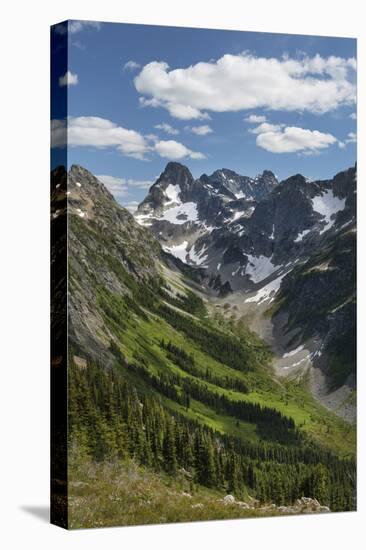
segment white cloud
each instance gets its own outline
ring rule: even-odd
[[[262,115],[258,115],[252,114],[243,120],[249,123],[262,123],[266,122],[266,116]]]
[[[335,109],[342,105],[354,104],[356,99],[356,89],[354,80],[355,60],[332,56],[324,59],[319,54],[312,58],[304,57],[300,59],[285,58],[281,59],[257,57],[248,53],[237,55],[228,54],[213,62],[201,62],[186,68],[169,69],[168,63],[155,61],[144,66],[134,80],[137,91],[142,95],[141,104],[145,106],[165,107],[173,117],[187,120],[192,119],[207,118],[207,111],[222,112],[261,108],[291,111],[306,111],[314,113],[324,113]]]
[[[124,64],[123,69],[126,70],[133,70],[138,69],[142,66],[140,64],[132,60],[130,60]]]
[[[166,123],[162,123],[154,126],[154,128],[161,130],[171,135],[178,135],[180,131],[174,128],[170,125]]]
[[[110,175],[97,175],[96,177],[102,182],[106,185],[110,192],[116,196],[126,196],[129,192],[129,188],[140,189],[147,189],[151,187],[154,181],[148,180],[138,180],[126,178],[122,178]]]
[[[349,115],[352,120],[356,120],[357,119],[357,115],[356,112],[354,112]]]
[[[78,84],[78,75],[69,71],[67,71],[64,75],[59,77],[59,85],[60,87],[69,86],[67,87]]]
[[[340,149],[344,149],[346,147],[346,143],[342,142],[343,141],[338,141],[338,146]]]
[[[140,97],[139,100],[141,107],[162,107],[167,108],[170,114],[174,117],[182,120],[199,119],[199,120],[210,119],[210,117],[207,113],[203,113],[196,109],[188,105],[168,103],[165,104],[157,99],[153,98],[147,99],[143,97]]]
[[[346,139],[346,143],[356,143],[357,139],[356,133],[352,132],[351,132],[349,133],[348,134],[348,139]]]
[[[69,146],[90,146],[102,149],[108,147],[116,147],[122,154],[143,160],[145,154],[150,148],[144,137],[138,132],[121,127],[109,120],[98,117],[88,116],[82,117],[69,117],[66,130],[66,121],[57,120],[53,120],[51,125],[52,135],[52,147],[61,147],[66,145],[66,138]]]
[[[200,126],[195,126],[188,128],[189,130],[197,135],[203,136],[213,132],[212,128],[208,125],[202,125]]]
[[[192,159],[203,159],[207,157],[201,153],[192,151],[188,148],[182,144],[176,141],[172,140],[165,141],[159,141],[155,143],[154,148],[157,153],[161,156],[172,160],[176,160],[188,157]]]
[[[105,184],[108,189],[114,196],[119,197],[124,196],[128,194],[128,190],[126,188],[126,179],[108,175],[97,175],[96,177],[103,183]]]
[[[254,128],[249,130],[250,133],[256,134],[260,134],[268,132],[276,132],[280,130],[285,125],[283,124],[273,124],[265,122],[263,122],[258,126]]]
[[[156,139],[151,140],[145,136],[134,130],[130,130],[116,124],[109,120],[98,117],[88,116],[82,117],[69,117],[67,121],[55,119],[51,121],[51,144],[53,148],[66,146],[75,147],[87,146],[102,149],[109,147],[113,147],[125,155],[142,160],[146,159],[147,152],[155,152],[164,158],[177,159],[188,157],[192,159],[199,159],[206,158],[204,154],[197,152],[191,150],[181,143],[173,140],[164,141]],[[130,182],[129,185],[133,186]]]
[[[258,146],[272,153],[281,153],[300,152],[306,154],[312,154],[324,149],[337,142],[337,140],[333,135],[324,133],[314,130],[314,131],[297,127],[287,127],[274,131],[266,132],[258,135],[256,141]]]
[[[153,184],[154,182],[150,180],[142,180],[126,179],[126,185],[129,187],[135,188],[144,189],[150,188]]]

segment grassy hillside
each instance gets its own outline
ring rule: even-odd
[[[200,317],[190,314],[183,309],[177,310],[176,299],[169,298],[173,302],[178,320],[189,318],[191,328],[196,323],[214,339],[219,335],[228,335],[238,342],[243,355],[243,361],[240,365],[241,370],[233,368],[218,360],[205,350],[193,330],[188,338],[187,333],[175,328],[163,317],[146,309],[124,318],[124,329],[109,316],[118,318],[121,298],[110,296],[108,310],[105,314],[105,320],[115,337],[117,347],[128,364],[141,363],[147,366],[150,374],[157,375],[172,373],[183,381],[187,379],[202,381],[211,391],[225,396],[233,401],[244,401],[272,408],[293,419],[300,430],[314,437],[321,443],[342,454],[355,453],[355,429],[328,411],[313,399],[303,384],[292,381],[274,380],[270,366],[271,354],[265,345],[241,323],[227,325],[222,318],[219,324],[208,318],[202,303],[200,307]],[[244,422],[239,423],[229,415],[221,414],[197,400],[193,400],[189,410],[166,399],[166,404],[190,418],[195,418],[220,432],[235,435],[245,440],[258,441],[259,437],[255,424]],[[161,342],[170,342],[193,357],[195,369],[187,369],[162,347]],[[236,390],[235,385],[246,387],[246,392]],[[123,368],[124,360],[119,366]]]

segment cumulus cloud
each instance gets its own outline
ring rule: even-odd
[[[90,116],[83,116],[81,117],[69,117],[67,121],[55,120],[51,122],[51,133],[52,137],[51,142],[53,147],[61,147],[67,144],[72,147],[75,146],[90,146],[102,149],[108,147],[114,147],[125,155],[141,159],[149,149],[149,145],[143,136],[138,132],[121,127],[109,120],[98,117]]]
[[[175,159],[180,159],[186,157],[193,159],[202,159],[206,156],[199,152],[192,151],[183,144],[173,140],[164,141],[156,139],[150,141],[148,137],[144,136],[135,130],[130,130],[116,124],[109,120],[98,117],[90,116],[85,116],[81,117],[69,117],[68,120],[52,120],[51,125],[51,147],[65,147],[67,143],[69,147],[86,146],[102,149],[109,147],[115,148],[124,155],[142,160],[146,159],[146,154],[150,152],[155,152],[164,158]]]
[[[135,70],[140,68],[141,66],[140,64],[132,60],[130,60],[124,64],[123,69],[126,70]]]
[[[59,77],[59,86],[61,87],[68,86],[66,87],[72,86],[78,84],[78,75],[69,71],[67,71],[64,75]]]
[[[350,118],[353,120],[356,120],[357,119],[357,115],[356,112],[354,112],[350,114]]]
[[[276,132],[280,130],[285,125],[283,124],[273,124],[265,122],[263,122],[258,126],[254,128],[249,130],[250,133],[256,134],[260,134],[268,132]]]
[[[337,142],[337,140],[332,134],[320,132],[316,130],[303,129],[298,127],[288,126],[274,131],[270,131],[258,134],[256,140],[258,146],[272,153],[288,153],[299,152],[307,154],[312,154],[324,149]]]
[[[188,128],[189,130],[197,135],[203,136],[213,132],[212,128],[208,125],[202,125],[200,126],[195,126]]]
[[[356,89],[354,80],[355,60],[332,56],[324,58],[319,55],[299,59],[283,58],[282,59],[257,57],[248,53],[237,55],[226,54],[215,62],[201,62],[186,68],[170,69],[166,62],[154,61],[144,66],[134,80],[135,87],[142,97],[141,104],[145,106],[164,107],[174,117],[187,120],[209,117],[207,111],[220,112],[235,112],[243,110],[261,108],[286,111],[305,111],[315,113],[324,113],[335,109],[342,105],[354,104],[356,100]]]
[[[258,115],[252,114],[244,119],[245,122],[252,123],[262,123],[266,122],[266,116],[262,115]]]
[[[159,141],[155,143],[154,148],[155,150],[161,157],[173,160],[177,160],[182,159],[188,157],[192,159],[203,159],[207,157],[201,153],[192,151],[188,148],[182,144],[174,140],[169,140],[165,141]]]
[[[167,108],[170,114],[175,118],[183,120],[198,119],[202,120],[211,118],[207,113],[202,113],[197,109],[189,105],[178,104],[168,103],[164,104],[164,102],[157,100],[159,99],[153,98],[147,99],[143,97],[140,97],[139,100],[141,107],[162,107]]]
[[[162,123],[154,126],[154,128],[161,130],[171,135],[177,135],[179,134],[179,130],[174,128],[170,125],[166,123]]]

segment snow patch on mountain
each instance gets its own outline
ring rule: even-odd
[[[263,287],[251,297],[246,299],[244,303],[258,303],[258,306],[264,302],[269,300],[270,304],[274,299],[276,294],[280,288],[282,279],[287,275],[288,271],[287,271]]]
[[[195,250],[195,246],[193,245],[189,252],[188,257],[189,260],[193,263],[198,266],[202,266],[202,265],[207,259],[206,248],[204,247],[201,251],[197,252]]]
[[[258,283],[265,279],[275,272],[280,267],[274,265],[271,260],[272,257],[269,258],[263,255],[257,257],[247,254],[248,262],[245,273],[249,276],[254,283]]]
[[[181,204],[181,200],[179,198],[179,194],[181,190],[179,185],[177,185],[169,184],[165,190],[165,195],[169,198],[169,202],[165,203],[166,205],[174,203],[175,204]]]
[[[230,222],[231,223],[232,223],[241,217],[247,212],[244,211],[237,211],[233,213],[233,216]]]
[[[283,358],[291,357],[295,355],[304,349],[304,345],[301,345],[296,348],[297,349],[291,350],[291,351],[284,354],[283,353]]]
[[[304,230],[297,235],[297,236],[294,240],[294,242],[299,242],[303,240],[303,238],[311,231],[308,229],[306,230]]]
[[[153,217],[152,213],[146,214],[142,214],[138,213],[140,214],[134,214],[135,219],[139,225],[146,226],[151,226]]]
[[[184,242],[178,245],[174,245],[169,247],[167,246],[163,246],[163,249],[167,252],[173,255],[178,258],[182,261],[184,262],[186,261],[188,241],[182,241]]]
[[[164,212],[162,216],[157,219],[169,221],[171,223],[178,225],[185,223],[189,221],[198,221],[198,215],[197,204],[193,202],[187,202],[177,206],[169,209]]]
[[[325,224],[323,228],[321,229],[320,234],[327,230],[331,228],[335,222],[335,214],[340,211],[344,209],[346,198],[342,199],[334,195],[333,190],[327,190],[321,195],[315,196],[312,200],[313,209],[324,217]]]

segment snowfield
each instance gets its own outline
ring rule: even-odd
[[[180,205],[169,209],[165,211],[163,215],[158,218],[160,220],[164,220],[168,221],[173,224],[180,225],[189,221],[198,221],[198,215],[197,204],[193,202],[187,202]]]
[[[280,266],[276,266],[271,262],[271,258],[261,255],[257,257],[251,255],[247,255],[248,259],[248,263],[246,269],[245,274],[249,276],[254,283],[258,283],[270,276],[273,273],[278,270]]]
[[[167,246],[163,246],[163,249],[167,252],[173,255],[178,258],[182,261],[184,262],[186,261],[187,249],[188,241],[184,241],[183,243],[169,247]]]

